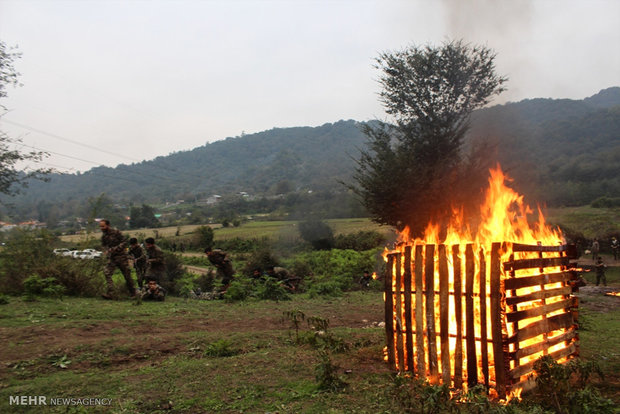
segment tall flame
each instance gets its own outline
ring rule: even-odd
[[[554,246],[563,243],[564,239],[560,230],[547,225],[539,207],[538,220],[530,224],[528,220],[533,214],[533,210],[524,203],[523,197],[505,184],[510,180],[498,166],[490,170],[489,185],[484,202],[481,207],[475,234],[470,228],[461,208],[454,208],[453,213],[444,236],[440,238],[440,226],[429,222],[422,238],[411,238],[409,228],[405,228],[398,236],[396,251],[404,252],[406,245],[412,246],[433,244],[458,245],[463,257],[465,244],[473,244],[474,252],[490,253],[492,243],[502,242],[504,246],[500,252],[502,263],[514,259],[557,257],[558,252],[524,253],[512,251],[512,243],[532,245],[540,244]],[[450,300],[450,337],[451,360],[455,361],[452,354],[456,341],[456,322],[454,310],[455,304]],[[401,299],[395,296],[394,310],[398,320],[403,320],[404,310]],[[541,290],[540,285],[506,293],[507,297],[525,294]],[[540,269],[524,269],[513,272],[512,277],[520,277],[540,273]],[[485,277],[479,280],[486,280],[485,286],[481,288],[477,276],[474,292],[490,292],[489,278]],[[454,295],[454,267],[449,257],[450,295]],[[517,304],[514,309],[519,311],[533,307],[538,304],[533,301]],[[541,335],[519,345],[524,346],[547,340],[547,336]],[[476,315],[476,337],[480,336],[482,331],[479,308]],[[478,350],[487,345],[490,360],[493,351],[492,347],[480,340],[476,345]],[[526,363],[539,358],[541,353],[522,358],[519,362]],[[438,271],[438,259],[435,255],[435,287],[439,286]],[[479,294],[475,299],[477,305],[484,299],[487,303],[486,310],[490,309],[488,294],[482,299]],[[520,322],[521,326],[540,320],[541,315]],[[439,307],[435,304],[435,318],[439,325]],[[477,272],[481,271],[479,265],[479,255],[475,254]],[[508,326],[506,334],[512,335],[514,327]],[[545,272],[559,271],[559,268],[545,268]],[[501,279],[507,278],[507,273],[502,268]],[[552,303],[562,298],[548,299],[546,303]],[[490,331],[490,317],[486,317],[488,331]],[[388,254],[394,252],[386,249],[384,253],[386,260]],[[411,302],[418,306],[416,299],[412,295]],[[494,378],[494,367],[491,367],[490,376]],[[395,322],[395,344],[397,340],[397,327]],[[479,379],[483,372],[479,363]],[[516,365],[513,360],[511,369]],[[464,284],[459,291],[464,291]],[[547,288],[561,287],[558,285]]]

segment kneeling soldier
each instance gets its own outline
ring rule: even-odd
[[[147,285],[142,288],[141,295],[141,299],[145,300],[164,301],[166,292],[164,288],[159,285],[153,278],[149,278]]]

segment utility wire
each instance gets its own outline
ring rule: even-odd
[[[23,124],[8,120],[4,117],[1,121],[12,125],[20,127],[40,134],[45,135],[64,141],[87,148],[105,153],[111,155],[118,157],[127,159],[135,162],[139,162],[141,161],[124,155],[115,153],[83,143],[51,133]]]
[[[119,154],[114,153],[100,148],[85,144],[51,133],[26,125],[12,121],[7,120],[3,117],[2,121],[31,131],[37,133],[45,135],[78,145],[97,151],[111,155],[124,158],[139,163],[144,160],[139,160]],[[194,178],[203,179],[204,177],[185,172],[163,165],[161,169],[192,177]],[[39,149],[40,150],[71,158],[99,166],[103,164],[77,158],[47,150]],[[169,179],[168,177],[163,179]]]

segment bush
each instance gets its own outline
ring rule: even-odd
[[[209,247],[213,245],[214,235],[213,229],[208,226],[200,226],[195,230],[194,235],[192,242],[192,245],[196,246],[200,249],[205,249],[203,248]]]
[[[372,249],[381,246],[385,243],[385,238],[379,233],[375,231],[357,231],[359,232],[348,234],[341,234],[336,236],[334,240],[334,248],[339,249],[349,249],[357,251],[363,251]]]
[[[248,259],[244,268],[244,274],[248,275],[252,274],[253,270],[258,268],[264,271],[271,266],[277,266],[280,264],[269,248],[264,248],[254,252]]]
[[[297,262],[302,262],[314,272],[314,278],[305,280],[308,290],[312,289],[312,284],[319,283],[335,282],[341,291],[349,290],[356,285],[364,270],[370,270],[376,268],[378,262],[383,264],[382,260],[377,258],[379,250],[370,250],[362,252],[358,252],[353,250],[341,250],[333,249],[329,251],[315,251],[298,255],[291,264],[292,265]],[[330,286],[316,288],[324,291],[325,289],[330,290]]]
[[[98,295],[104,290],[105,284],[105,280],[102,273],[102,265],[101,260],[80,260],[64,257],[55,257],[49,264],[37,270],[37,274],[44,278],[52,278],[58,281],[61,285],[65,287],[67,295],[76,296],[94,297]]]
[[[289,294],[282,284],[272,278],[269,277],[264,280],[258,282],[256,290],[256,295],[259,299],[268,300],[281,301],[286,300],[290,300],[291,298]]]
[[[254,238],[250,239],[245,239],[237,237],[232,239],[222,240],[218,241],[218,247],[224,250],[233,252],[244,253],[251,253],[263,249],[267,249],[269,244],[269,240],[265,237],[261,239]]]
[[[5,245],[0,254],[0,293],[18,294],[23,292],[23,280],[29,275],[37,274],[40,269],[48,266],[51,261],[55,259],[51,247],[54,241],[54,237],[48,232],[44,230],[38,231],[25,230],[17,229],[9,234]]]
[[[587,385],[589,377],[596,374],[602,378],[602,373],[597,364],[573,360],[566,364],[559,364],[549,356],[544,356],[535,362],[534,369],[537,375],[536,379],[537,387],[532,398],[544,408],[561,413],[575,414],[580,413],[590,413],[611,414],[615,412],[615,406],[611,400],[603,398],[597,390]]]
[[[596,199],[591,203],[591,207],[598,208],[609,208],[620,207],[620,197],[611,197],[603,196]]]
[[[342,291],[338,282],[332,281],[327,282],[321,282],[312,284],[307,290],[308,295],[309,294],[310,298],[314,298],[318,296],[331,296],[336,297],[342,295]]]
[[[234,279],[230,284],[224,295],[224,299],[228,302],[243,301],[249,298],[253,295],[254,291],[254,282],[252,279],[245,277],[240,277]]]
[[[43,279],[35,274],[24,280],[23,284],[24,288],[24,292],[29,299],[32,299],[36,296],[44,296],[48,297],[61,298],[65,291],[65,287],[61,286],[55,278],[47,278]]]
[[[168,294],[178,294],[182,286],[177,286],[177,281],[179,281],[185,273],[185,270],[182,263],[180,257],[173,253],[168,252],[164,252],[164,256],[166,271],[165,281],[160,281],[160,283],[166,290]]]

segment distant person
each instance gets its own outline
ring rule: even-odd
[[[107,259],[107,263],[104,269],[104,274],[107,284],[107,292],[101,296],[108,300],[113,299],[114,291],[114,285],[112,276],[116,268],[119,268],[125,279],[127,288],[131,297],[136,296],[136,291],[133,280],[131,276],[131,270],[129,266],[129,260],[126,251],[126,239],[119,230],[110,226],[110,221],[106,219],[99,221],[99,225],[102,232],[102,247]]]
[[[256,269],[253,269],[251,277],[252,279],[257,280],[264,279],[265,275],[263,271],[259,268],[254,268]]]
[[[595,238],[593,242],[591,247],[592,259],[596,262],[600,250],[600,246],[599,242],[597,238]]]
[[[617,238],[616,237],[612,237],[611,243],[611,247],[614,259],[614,260],[618,260],[618,259],[620,244]]]
[[[147,265],[147,260],[146,253],[144,249],[138,242],[137,238],[131,238],[129,241],[130,246],[128,251],[130,258],[132,258],[135,271],[136,271],[137,279],[139,288],[142,288],[145,277]]]
[[[606,266],[603,262],[602,257],[599,256],[598,258],[595,266],[596,270],[596,285],[597,287],[602,280],[603,285],[607,287],[606,281],[605,270]]]
[[[142,288],[141,293],[141,299],[147,301],[164,301],[166,293],[165,289],[158,284],[154,278],[149,278],[147,284]]]
[[[292,291],[296,290],[296,284],[300,279],[294,276],[285,268],[277,266],[269,266],[266,273],[268,277],[270,277],[280,282],[287,290]]]
[[[359,281],[359,283],[362,287],[367,288],[369,287],[372,280],[372,277],[369,271],[365,270],[367,271],[364,271],[362,276]]]
[[[155,243],[154,238],[150,237],[145,240],[146,253],[147,261],[147,266],[146,273],[147,279],[152,279],[159,283],[163,283],[166,268],[165,267],[164,253]]]
[[[231,259],[228,256],[227,252],[220,249],[212,249],[212,247],[207,247],[204,251],[210,263],[216,267],[217,272],[217,276],[221,279],[223,287],[223,291],[226,291],[233,278],[234,272]]]

